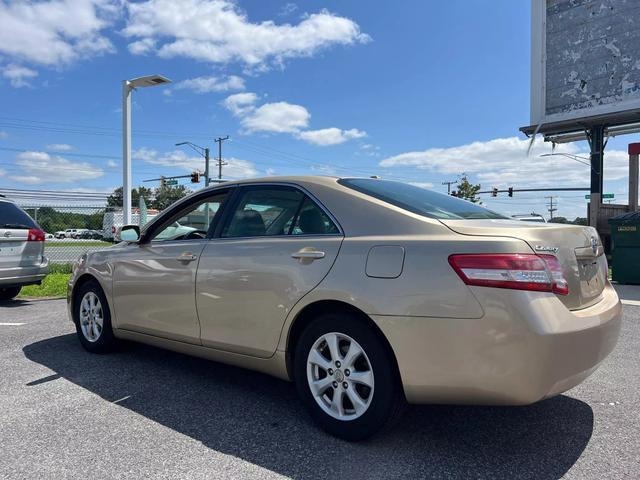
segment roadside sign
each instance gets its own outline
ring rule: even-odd
[[[611,199],[615,198],[615,194],[611,193],[606,193],[602,195],[602,199]],[[585,199],[589,200],[590,198],[590,194],[586,194],[588,195],[585,195]]]
[[[171,186],[179,184],[177,179],[168,179],[166,180],[165,181],[165,185]]]

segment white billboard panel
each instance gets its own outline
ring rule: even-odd
[[[597,117],[602,123],[613,125],[628,121],[631,111],[640,110],[640,0],[532,0],[532,71],[531,94],[531,125],[562,123],[569,126],[573,121],[578,127],[581,120]]]

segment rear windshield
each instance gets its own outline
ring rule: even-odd
[[[417,214],[438,219],[502,219],[508,218],[471,202],[446,195],[430,191],[426,189],[409,184],[393,181],[374,179],[342,179],[338,181],[342,185]]]
[[[27,229],[34,228],[38,228],[38,227],[28,214],[12,203],[4,201],[0,201],[0,228],[13,228],[18,229],[23,228]]]

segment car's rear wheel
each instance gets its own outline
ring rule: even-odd
[[[100,286],[95,280],[91,280],[80,286],[78,291],[74,296],[74,320],[78,337],[82,345],[86,350],[96,353],[105,353],[112,350],[116,342],[112,329],[110,311],[105,295]]]
[[[0,300],[10,300],[14,298],[18,295],[21,290],[21,286],[16,286],[14,287],[1,287],[0,290]]]
[[[296,386],[303,402],[316,422],[324,429],[335,436],[348,440],[361,440],[374,434],[389,424],[399,411],[403,401],[394,361],[387,347],[377,333],[363,321],[348,314],[330,313],[318,317],[306,327],[297,344],[294,360]]]

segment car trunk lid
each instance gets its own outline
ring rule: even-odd
[[[547,223],[549,224],[497,219],[487,220],[439,220],[456,233],[467,235],[490,236],[501,236],[522,239],[538,254],[554,254],[561,264],[564,276],[569,285],[569,295],[559,295],[560,300],[570,309],[585,308],[598,302],[607,280],[608,269],[603,247],[596,231],[593,227]]]
[[[0,269],[5,268],[10,268],[23,266],[29,264],[33,264],[37,262],[25,257],[25,252],[28,242],[28,229],[7,228],[0,228]]]

